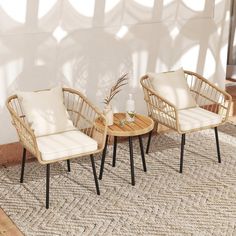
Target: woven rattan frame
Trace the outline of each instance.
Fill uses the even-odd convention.
[[[90,102],[88,100],[83,94],[76,90],[68,88],[63,88],[64,103],[66,107],[74,126],[84,133],[98,142],[98,149],[92,152],[88,152],[77,155],[70,156],[66,156],[62,158],[56,160],[50,161],[46,161],[42,160],[41,154],[38,148],[35,134],[28,123],[26,118],[21,107],[20,102],[16,94],[8,98],[6,104],[12,118],[12,123],[16,128],[20,143],[34,156],[36,157],[41,164],[48,164],[50,163],[79,157],[97,153],[102,151],[104,147],[106,138],[107,128],[107,124],[104,129],[100,129],[97,127],[95,127],[95,122],[96,118],[100,117],[106,123],[105,118],[101,112]]]
[[[159,123],[168,127],[176,131],[181,134],[201,130],[203,129],[215,127],[222,124],[226,122],[229,114],[230,106],[232,101],[232,97],[227,93],[210,82],[202,76],[194,72],[184,70],[185,76],[187,81],[192,95],[198,105],[202,108],[220,115],[222,118],[222,122],[218,124],[213,126],[203,127],[197,129],[193,129],[186,131],[181,131],[178,118],[178,111],[176,107],[158,94],[153,88],[149,79],[148,75],[144,75],[141,79],[140,82],[142,86],[144,94],[144,99],[146,102],[148,111],[148,115],[158,124]]]

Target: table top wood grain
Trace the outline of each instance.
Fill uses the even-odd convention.
[[[152,119],[147,116],[139,114],[135,114],[135,117],[134,122],[129,122],[125,121],[126,115],[125,113],[114,113],[113,117],[114,121],[114,125],[108,126],[107,135],[114,136],[126,137],[131,136],[136,136],[144,134],[149,132],[153,129],[154,125],[154,123]],[[97,119],[95,123],[100,128],[104,127],[104,125],[100,119]]]

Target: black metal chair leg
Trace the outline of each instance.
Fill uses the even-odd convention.
[[[146,154],[148,154],[151,140],[152,135],[152,131],[149,132],[149,133],[147,145],[146,150]]]
[[[71,172],[70,160],[67,160],[67,168],[68,172]]]
[[[26,158],[26,150],[27,149],[23,148],[22,162],[21,169],[21,174],[20,183],[23,183],[24,174],[24,170]]]
[[[93,155],[91,153],[90,157],[92,166],[93,172],[95,183],[97,195],[100,195],[99,185],[96,172],[95,164]]]
[[[99,179],[102,180],[103,171],[104,167],[105,159],[107,148],[108,138],[108,134],[106,137],[105,145],[102,155],[101,163],[100,170]]]
[[[144,152],[143,147],[142,137],[141,136],[137,136],[139,137],[139,142],[141,154],[143,167],[144,172],[148,171],[147,170],[146,165],[145,156]]]
[[[117,142],[117,136],[114,136],[114,141],[113,150],[113,154],[112,167],[115,167],[116,163],[116,156]]]
[[[129,144],[130,158],[131,175],[131,182],[134,187],[135,183],[135,179],[134,172],[134,168],[133,153],[133,148],[132,141],[132,137],[129,137]]]
[[[46,167],[46,209],[50,208],[49,207],[49,191],[50,177],[50,164],[47,164]]]
[[[181,147],[180,162],[180,173],[184,172],[183,171],[183,160],[184,152],[185,138],[185,134],[182,134],[181,143]]]
[[[220,148],[219,144],[218,131],[217,127],[214,128],[215,132],[215,136],[217,149],[218,162],[221,163]]]

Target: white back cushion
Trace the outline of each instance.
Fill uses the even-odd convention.
[[[34,131],[36,136],[41,136],[75,129],[72,122],[69,118],[69,115],[63,102],[63,93],[61,87],[56,87],[50,90],[35,92],[16,92],[19,99],[24,113],[29,123]]]
[[[184,72],[182,68],[176,71],[166,72],[165,72],[157,74],[155,73],[147,73],[150,79],[152,85],[155,91],[162,97],[177,107],[177,109],[184,109],[194,107],[198,106],[197,105],[195,101],[191,95],[189,87],[185,78]]]

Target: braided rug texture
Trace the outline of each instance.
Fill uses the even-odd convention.
[[[146,155],[147,173],[143,172],[138,140],[134,140],[134,154],[136,186],[131,186],[129,155],[129,149],[127,141],[117,145],[117,167],[111,167],[112,145],[108,149],[105,165],[103,179],[100,183],[101,196],[97,196],[89,157],[72,161],[70,174],[66,168],[66,162],[51,165],[50,200],[50,208],[45,210],[45,167],[36,162],[26,163],[24,184],[19,184],[20,170],[20,165],[0,169],[0,205],[25,235],[41,236],[48,235],[164,235],[236,235],[236,127],[230,123],[219,128],[219,135],[222,158],[222,163],[218,164],[217,160],[214,130],[208,130],[186,135],[186,139],[183,174],[179,174],[180,136],[173,133],[162,135],[154,136],[151,143],[149,155]],[[97,175],[100,167],[100,157],[96,156]],[[144,147],[148,139],[143,138]]]

